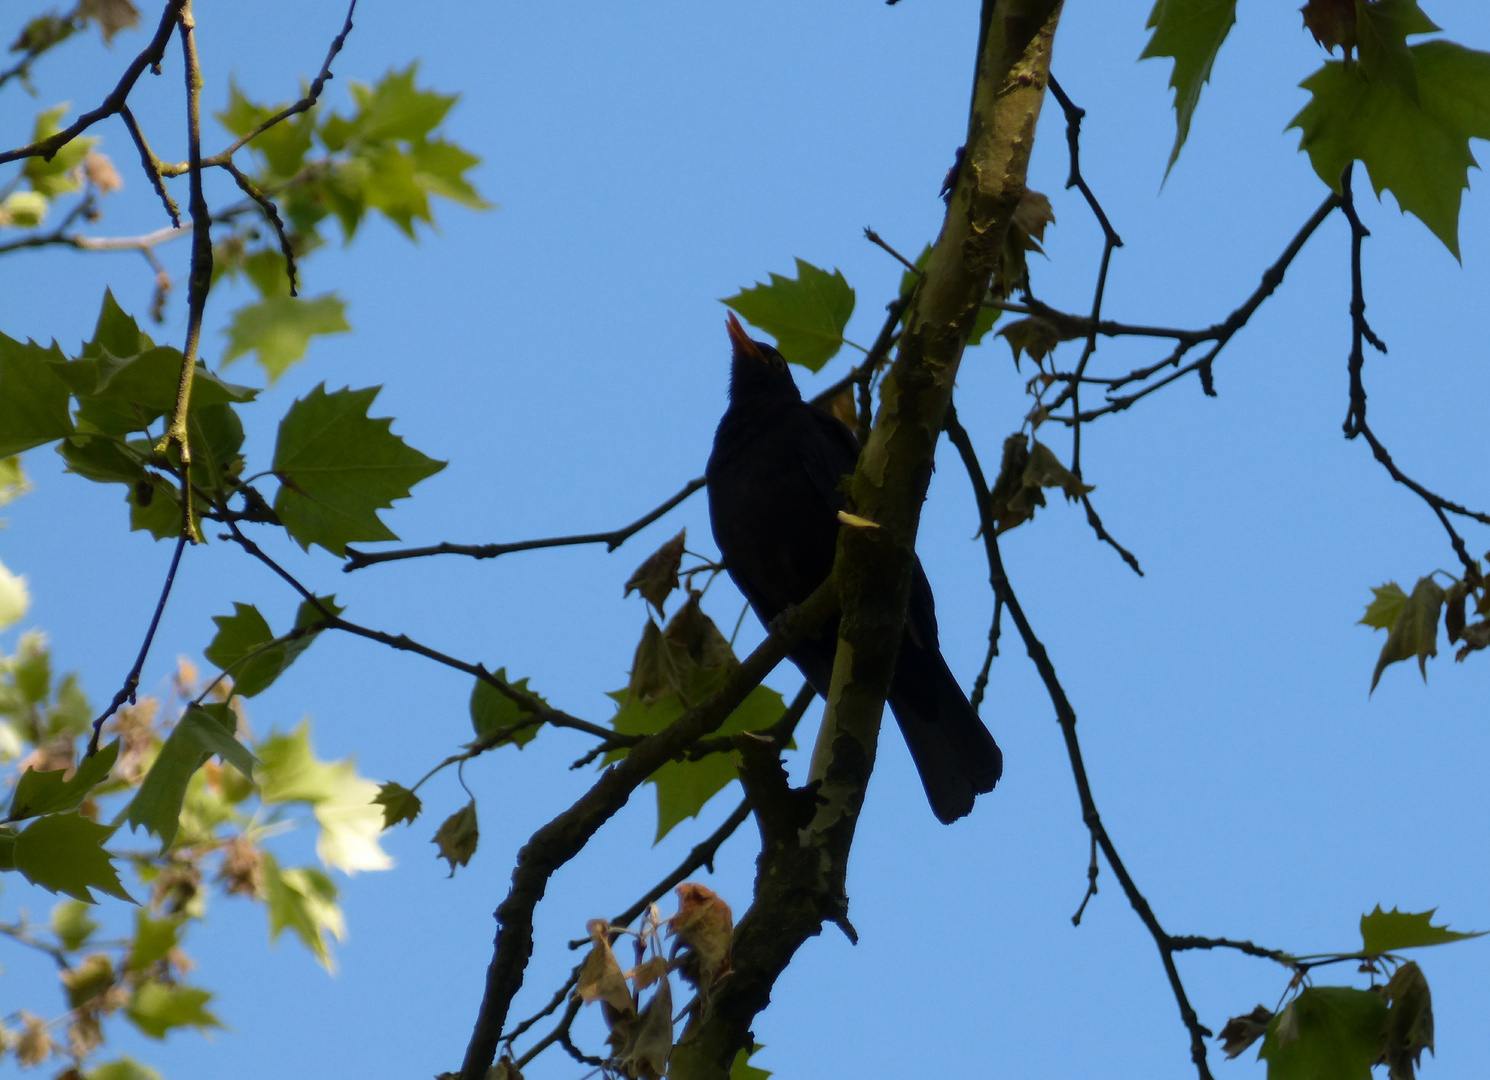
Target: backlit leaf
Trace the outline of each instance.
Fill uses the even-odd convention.
[[[825,271],[799,258],[796,262],[797,276],[794,280],[772,273],[769,284],[758,284],[722,301],[754,325],[775,337],[778,349],[787,360],[816,372],[839,351],[843,343],[843,332],[855,307],[855,294],[840,271]]]
[[[1362,951],[1371,954],[1395,952],[1402,949],[1442,944],[1482,936],[1487,932],[1455,932],[1444,926],[1433,926],[1430,921],[1436,909],[1418,913],[1401,912],[1395,908],[1386,913],[1378,904],[1372,912],[1361,917],[1360,926],[1363,942]]]
[[[337,556],[343,555],[347,543],[357,540],[398,539],[377,516],[377,511],[409,495],[412,485],[444,468],[444,463],[425,456],[391,433],[391,418],[369,418],[366,413],[379,388],[326,392],[323,383],[293,405],[281,423],[272,467],[281,482],[274,509],[292,536],[305,548],[318,543]]]
[[[68,387],[53,369],[52,364],[63,359],[55,344],[49,350],[29,341],[23,344],[0,333],[0,458],[6,458],[38,445],[72,434],[74,428],[68,409]]]
[[[330,939],[343,940],[345,936],[345,919],[336,903],[337,889],[328,876],[314,867],[281,869],[271,855],[265,852],[262,857],[271,943],[286,929],[290,929],[328,971],[335,971],[334,959],[330,950]]]
[[[1271,1022],[1258,1057],[1268,1061],[1268,1080],[1371,1080],[1371,1066],[1378,1056],[1387,1021],[1387,1007],[1378,993],[1339,986],[1308,987]]]
[[[1209,79],[1215,58],[1235,22],[1236,0],[1156,0],[1146,25],[1153,33],[1139,58],[1172,57],[1175,61],[1169,84],[1175,91],[1174,107],[1177,115],[1177,134],[1167,168],[1172,169],[1187,138],[1191,123],[1203,86]]]
[[[395,782],[389,781],[379,786],[374,802],[382,807],[383,819],[383,828],[388,829],[402,822],[412,824],[421,812],[422,802],[414,792]]]
[[[188,785],[193,775],[214,753],[246,776],[251,775],[256,758],[234,737],[237,717],[226,704],[189,707],[172,730],[125,812],[125,819],[133,829],[142,826],[162,840],[162,851],[168,850],[176,838]]]
[[[453,877],[457,867],[467,865],[477,849],[479,838],[479,826],[475,803],[474,799],[445,820],[439,827],[432,841],[437,846],[439,858],[444,858],[450,865],[450,877]]]
[[[345,317],[346,302],[332,292],[308,299],[277,295],[238,308],[225,332],[229,340],[221,362],[225,365],[252,351],[271,385],[305,355],[311,336],[349,332],[351,328]]]
[[[1426,658],[1437,655],[1438,622],[1444,598],[1444,590],[1428,575],[1419,580],[1399,611],[1380,653],[1372,678],[1371,688],[1373,692],[1382,673],[1389,664],[1414,657],[1418,659],[1421,674],[1426,681]]]
[[[75,809],[82,803],[92,789],[106,778],[119,754],[119,741],[115,740],[79,765],[71,779],[64,779],[66,770],[39,771],[34,767],[27,769],[18,780],[7,817],[12,821]]]
[[[95,902],[89,889],[97,889],[124,900],[134,902],[123,887],[102,845],[114,833],[115,828],[94,823],[74,811],[37,818],[15,837],[13,853],[14,866],[31,882],[55,893],[60,892],[89,903]]]
[[[183,1027],[194,1027],[200,1030],[223,1026],[206,1007],[213,995],[208,991],[198,988],[168,984],[152,980],[139,984],[126,1009],[126,1015],[142,1033],[156,1039],[163,1039],[171,1029]]]
[[[485,680],[477,678],[474,683],[469,702],[469,713],[474,731],[478,737],[484,739],[503,729],[512,727],[533,714]],[[533,696],[539,702],[544,702],[543,698],[531,691],[527,677],[514,681],[509,680],[505,667],[496,670],[493,674],[499,680],[510,685],[513,689]],[[538,724],[517,729],[502,742],[522,747],[538,734]]]

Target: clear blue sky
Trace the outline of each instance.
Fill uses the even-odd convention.
[[[912,254],[939,228],[938,185],[963,134],[977,6],[970,0],[851,4],[367,4],[338,64],[329,99],[418,57],[423,82],[464,96],[448,122],[452,137],[485,158],[475,182],[501,209],[482,214],[442,206],[439,231],[412,247],[383,222],[307,263],[308,289],[345,295],[355,334],[317,340],[307,360],[247,410],[250,453],[267,454],[279,414],[312,385],[384,385],[377,408],[412,445],[451,464],[386,518],[406,542],[506,540],[619,526],[700,474],[724,400],[727,347],[719,299],[801,258],[844,271],[860,299],[849,335],[872,339],[900,269],[860,237],[866,224]],[[1073,699],[1103,819],[1166,927],[1307,952],[1354,948],[1358,916],[1374,907],[1433,908],[1459,929],[1490,929],[1485,657],[1430,664],[1428,685],[1399,664],[1366,696],[1380,636],[1356,625],[1371,586],[1454,566],[1437,521],[1339,431],[1346,406],[1348,232],[1338,216],[1319,231],[1274,297],[1219,360],[1215,400],[1187,380],[1086,432],[1083,464],[1108,528],[1143,561],[1143,580],[1094,540],[1079,511],[1056,504],[1003,542],[1011,576]],[[1084,888],[1088,846],[1052,707],[1010,630],[984,710],[1006,754],[1006,777],[967,822],[938,826],[898,738],[884,738],[848,881],[859,947],[830,931],[803,948],[756,1025],[761,1065],[783,1076],[1194,1076],[1183,1031],[1152,944],[1107,869],[1079,930],[1069,922]],[[333,980],[290,940],[268,949],[262,911],[223,901],[190,945],[230,1031],[147,1046],[119,1031],[118,1044],[172,1077],[425,1076],[458,1064],[474,1015],[516,847],[592,782],[566,768],[587,742],[551,731],[523,751],[487,755],[465,771],[482,811],[482,850],[451,882],[428,838],[463,799],[452,777],[429,790],[427,818],[386,838],[398,869],[342,881],[350,933]],[[1306,97],[1296,86],[1322,59],[1291,5],[1244,4],[1177,167],[1163,183],[1173,129],[1166,60],[1138,63],[1148,5],[1070,0],[1056,44],[1056,76],[1086,110],[1085,172],[1121,234],[1105,310],[1128,321],[1205,326],[1230,312],[1325,194],[1287,125]],[[564,710],[605,720],[645,616],[621,585],[642,558],[686,523],[692,547],[712,550],[700,498],[608,556],[600,548],[522,554],[487,563],[426,559],[342,576],[331,558],[275,548],[318,591],[335,590],[358,618],[523,676]],[[1476,399],[1490,271],[1490,202],[1470,192],[1461,222],[1462,268],[1417,221],[1366,195],[1368,314],[1392,353],[1367,361],[1373,424],[1407,471],[1474,507],[1490,504]],[[0,558],[32,582],[32,615],[95,700],[106,700],[129,665],[170,551],[125,527],[118,492],[63,475],[51,452],[26,457],[35,492],[7,508]],[[260,731],[312,716],[322,756],[355,755],[365,775],[408,782],[469,737],[466,678],[364,643],[323,638],[250,712]],[[552,882],[518,1016],[546,1000],[573,960],[564,943],[643,892],[735,805],[728,793],[655,848],[649,788]],[[205,6],[199,14],[207,103],[223,102],[230,72],[257,99],[286,99],[318,66],[344,10],[319,1]],[[105,283],[136,313],[148,307],[150,279],[137,257],[52,251],[0,261],[0,331],[75,345],[89,334]],[[944,651],[967,685],[981,662],[992,603],[965,475],[945,451],[922,519],[920,551],[937,593]],[[199,657],[216,615],[249,600],[283,624],[295,598],[236,552],[216,543],[189,553],[144,684],[165,679],[177,654]],[[1101,235],[1065,179],[1061,116],[1051,103],[1030,173],[1058,216],[1033,277],[1041,298],[1071,310],[1088,305]],[[1471,1076],[1490,1058],[1486,944],[1473,943],[1420,956],[1436,995],[1439,1053],[1427,1076]],[[992,339],[963,360],[957,404],[988,465],[1029,406],[1004,342]],[[1205,1024],[1278,1000],[1287,973],[1263,961],[1191,953],[1180,966]],[[142,37],[123,34],[110,55],[80,43],[42,64],[36,105],[98,102]],[[127,182],[99,230],[124,235],[163,224],[117,121],[100,129]],[[138,112],[162,156],[181,158],[178,53],[144,85]],[[1472,0],[1439,0],[1424,7],[1457,41],[1490,49],[1490,10]],[[755,840],[747,826],[723,851],[712,885],[740,910],[747,906]],[[44,998],[48,967],[6,955],[0,1013]],[[27,134],[31,104],[9,87],[0,121],[5,146]],[[1104,342],[1098,360],[1116,370],[1159,357],[1154,347]],[[231,294],[213,296],[205,353],[215,363]],[[585,1070],[549,1054],[528,1075],[563,1080]],[[0,898],[4,918],[47,900],[16,886]],[[732,623],[739,603],[722,582],[709,596],[717,620]],[[1213,1065],[1220,1077],[1262,1076],[1251,1054]],[[161,337],[180,343],[185,299],[178,292]],[[816,379],[824,386],[852,362],[846,352]],[[581,1036],[594,1049],[600,1022],[587,1015]]]

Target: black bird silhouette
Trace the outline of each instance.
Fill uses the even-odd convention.
[[[712,529],[727,571],[763,623],[768,624],[789,606],[802,603],[831,572],[840,524],[836,513],[846,505],[838,483],[855,468],[860,448],[852,432],[829,413],[802,399],[782,355],[769,345],[751,340],[732,312],[728,315],[728,330],[733,350],[728,409],[719,425],[706,472]],[[976,794],[992,791],[1002,772],[1002,753],[959,687],[940,652],[932,592],[917,559],[903,634],[887,699],[904,735],[936,818],[947,824],[971,812]],[[814,637],[789,655],[820,696],[828,693],[839,625],[835,619]]]

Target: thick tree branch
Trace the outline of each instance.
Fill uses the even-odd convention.
[[[904,622],[918,520],[956,371],[1025,187],[1026,169],[1049,69],[1050,50],[1060,8],[1059,0],[985,0],[964,159],[950,198],[944,225],[904,318],[895,361],[881,386],[881,410],[850,485],[852,509],[877,527],[841,529],[834,575],[844,601],[829,701],[811,770],[818,805],[804,828],[765,830],[754,902],[736,927],[730,977],[715,988],[708,1005],[696,1012],[674,1053],[669,1074],[679,1080],[722,1080],[738,1052],[752,1043],[751,1023],[768,1002],[774,982],[801,944],[829,919],[846,924],[845,872],[857,818],[875,756],[880,716]]]
[[[642,740],[626,757],[605,771],[593,787],[573,805],[535,833],[519,853],[509,893],[497,909],[498,932],[480,1011],[460,1074],[461,1080],[482,1080],[494,1059],[511,1000],[520,988],[533,945],[533,910],[542,898],[551,875],[581,851],[596,831],[627,802],[632,792],[657,769],[700,738],[715,731],[793,646],[815,631],[839,608],[832,582],[827,582],[769,633],[768,638],[728,675],[718,691],[659,733]]]

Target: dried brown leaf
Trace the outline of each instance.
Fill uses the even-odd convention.
[[[678,586],[678,572],[684,552],[686,540],[685,528],[645,560],[626,582],[624,595],[629,596],[632,591],[638,591],[662,616],[666,599]]]
[[[1273,1017],[1273,1013],[1260,1004],[1247,1014],[1229,1019],[1217,1037],[1222,1043],[1222,1049],[1228,1059],[1235,1058],[1265,1034],[1267,1028]]]
[[[617,1014],[635,1014],[635,1003],[619,964],[609,942],[609,924],[600,918],[587,922],[587,929],[592,943],[591,948],[582,965],[575,992],[587,1004],[596,1000],[605,1001]],[[606,1020],[610,1024],[610,1013]]]

